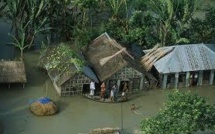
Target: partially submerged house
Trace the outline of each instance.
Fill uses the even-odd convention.
[[[27,81],[26,77],[25,66],[23,62],[19,61],[0,61],[0,83],[3,84],[8,84],[8,88],[10,88],[10,84],[17,83],[19,83],[23,84],[23,89],[24,87],[24,85]]]
[[[124,47],[122,46],[113,39],[109,37],[109,36],[106,32],[95,39],[84,49],[83,54],[87,61],[91,64],[93,69],[101,82],[105,81],[108,88],[114,84],[118,84],[119,90],[122,90],[123,86],[123,84],[127,83],[129,91],[140,90],[144,89],[144,84],[146,80],[146,78],[148,82],[149,80],[152,85],[155,85],[156,80],[151,74],[147,73],[145,69],[140,64],[139,60],[135,59],[133,55]]]
[[[98,83],[99,83],[99,81],[97,77],[93,71],[88,65],[84,63],[79,64],[84,60],[82,56],[78,54],[75,50],[64,44],[60,44],[59,46],[51,47],[53,48],[48,48],[46,52],[41,56],[40,61],[40,65],[47,70],[47,72],[56,90],[60,96],[69,96],[78,94],[82,94],[84,88],[88,88],[89,85],[92,80]]]
[[[147,54],[143,57],[144,61],[143,64],[149,71],[154,66],[160,75],[160,82],[161,86],[163,89],[167,88],[171,88],[186,87],[198,85],[200,86],[204,84],[208,84],[210,85],[214,84],[215,56],[215,52],[213,51],[208,47],[204,44],[193,44],[189,45],[180,45],[167,47],[157,48],[155,46],[154,50],[147,50],[143,51]]]

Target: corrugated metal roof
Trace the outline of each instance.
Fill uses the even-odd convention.
[[[210,70],[215,69],[215,52],[214,52],[203,44],[193,44],[189,45],[185,45],[172,46],[170,47],[174,47],[174,50],[170,53],[163,57],[157,61],[156,61],[154,65],[156,69],[157,69],[159,73],[167,73],[184,72],[202,70]],[[165,47],[165,49],[168,49],[168,47]]]

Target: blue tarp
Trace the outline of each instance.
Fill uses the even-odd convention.
[[[29,105],[30,104],[34,102],[40,102],[41,104],[45,104],[51,102],[51,101],[52,100],[47,97],[42,97],[37,99],[31,100],[29,101]]]
[[[91,79],[95,81],[97,83],[99,83],[99,81],[96,75],[92,69],[88,66],[83,66],[82,69],[83,73]]]

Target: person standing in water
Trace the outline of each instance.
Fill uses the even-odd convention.
[[[93,81],[91,81],[90,86],[90,96],[94,96],[95,86],[95,82]]]
[[[100,85],[101,89],[100,98],[103,99],[105,95],[106,87],[104,82],[102,82],[101,87]]]
[[[110,96],[110,97],[111,102],[114,102],[115,95],[116,91],[116,87],[115,84],[114,84],[111,89]]]

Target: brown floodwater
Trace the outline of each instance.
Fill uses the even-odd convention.
[[[7,85],[0,85],[0,120],[3,125],[5,130],[5,134],[69,134],[86,133],[90,130],[95,128],[104,127],[116,127],[123,128],[124,134],[132,134],[135,128],[138,128],[140,121],[146,118],[154,115],[163,107],[163,103],[166,101],[167,93],[173,90],[165,90],[157,89],[146,92],[147,91],[143,91],[137,94],[133,94],[131,100],[127,102],[114,104],[106,103],[101,103],[90,100],[81,96],[67,97],[59,97],[56,92],[46,74],[38,70],[36,66],[38,61],[38,52],[33,52],[25,54],[25,60],[28,82],[23,90],[22,85],[18,84],[12,85],[11,89],[7,89]],[[32,114],[29,110],[29,100],[41,97],[43,96],[48,96],[56,102],[60,109],[60,111],[57,115],[44,117],[39,117]],[[205,96],[211,104],[215,104],[215,96],[214,98],[215,90],[215,86],[206,86],[202,87],[189,89],[194,92],[198,92],[201,96]],[[137,110],[134,113],[130,111],[131,104],[133,103],[137,106]],[[188,89],[182,89],[180,90],[187,91]]]

